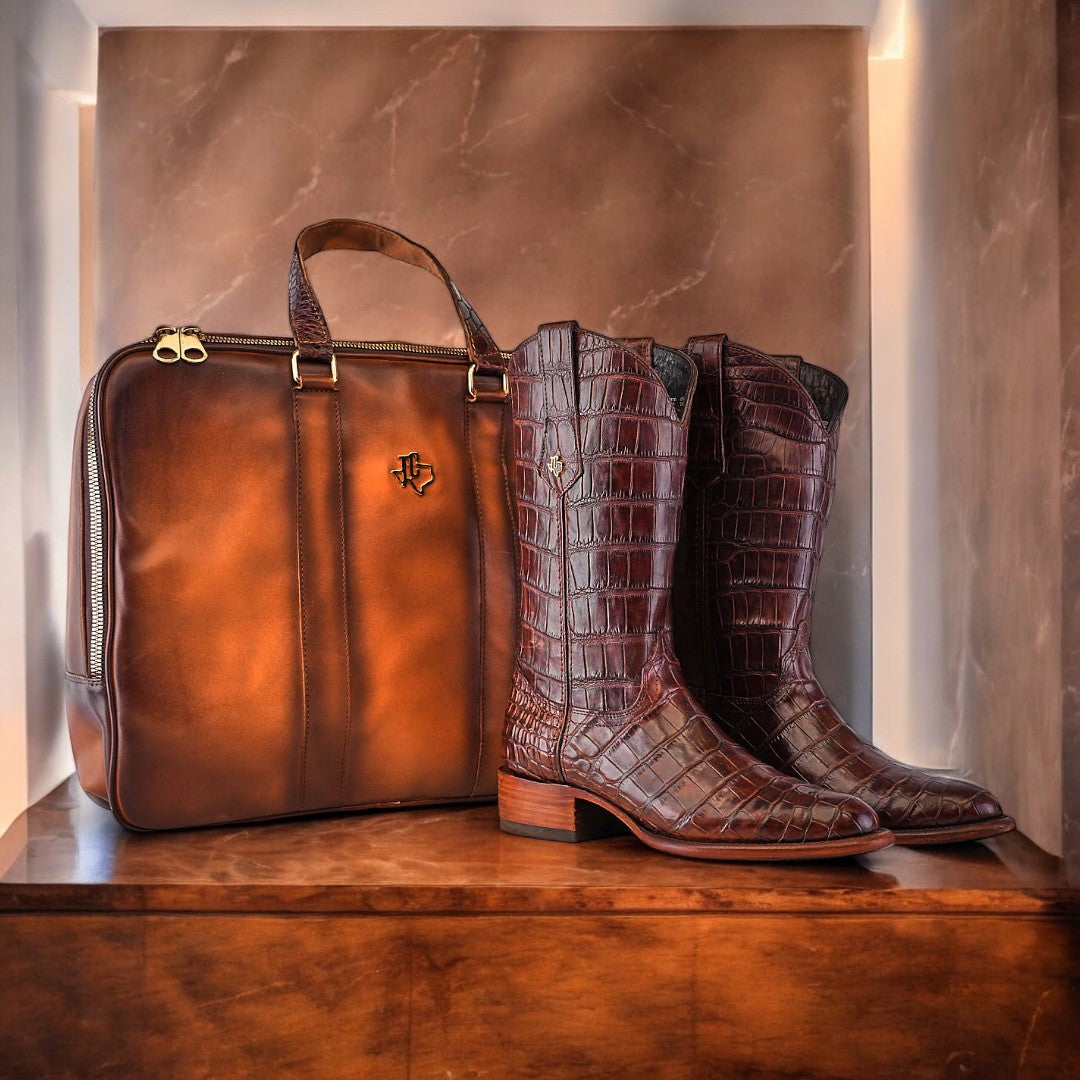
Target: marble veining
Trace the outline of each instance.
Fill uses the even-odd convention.
[[[940,610],[928,612],[930,630],[940,621],[943,675],[939,714],[913,721],[940,726],[951,740],[952,764],[989,786],[1032,839],[1054,853],[1061,849],[1061,631],[1060,370],[1054,5],[1026,0],[998,0],[983,4],[923,4],[915,54],[921,75],[916,112],[921,226],[925,234],[920,300],[929,317],[920,332],[925,373],[918,403],[930,445],[923,460],[930,473],[917,479],[935,485],[937,519],[919,522],[927,546],[915,570],[938,575]]]
[[[865,41],[858,30],[741,30],[427,31],[113,30],[101,37],[98,120],[99,282],[98,342],[101,355],[165,322],[188,322],[219,331],[286,333],[285,282],[292,238],[307,223],[338,214],[382,220],[429,245],[442,257],[502,345],[510,348],[542,322],[571,317],[603,331],[681,343],[691,334],[721,330],[768,350],[798,352],[839,371],[852,387],[839,456],[840,488],[826,544],[815,638],[817,666],[840,707],[865,732],[870,722],[868,250],[867,221]],[[385,259],[334,254],[312,261],[312,275],[338,337],[403,337],[452,344],[460,333],[438,283]]]

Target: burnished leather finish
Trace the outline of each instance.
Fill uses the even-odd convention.
[[[100,675],[91,673],[86,419],[91,390],[84,401],[73,474],[73,512],[67,655],[69,724],[81,781],[128,826],[151,829],[277,817],[340,808],[493,798],[511,673],[515,599],[505,460],[507,409],[496,391],[467,401],[469,355],[463,350],[336,348],[337,383],[320,359],[300,360],[301,388],[291,377],[292,343],[207,341],[205,363],[158,363],[148,342],[128,346],[105,363],[92,389],[102,504],[104,634]],[[411,483],[402,463],[413,456],[422,473]]]
[[[334,386],[318,387],[309,385],[292,390],[297,498],[296,502],[303,721],[300,780],[297,804],[302,809],[348,804],[346,777],[350,746],[352,693],[349,656],[348,539],[344,508],[344,462],[340,395]]]
[[[670,596],[685,473],[689,402],[694,390],[692,365],[683,355],[654,349],[651,342],[621,343],[567,323],[546,326],[516,349],[511,364],[521,635],[506,729],[507,766],[511,775],[587,792],[631,819],[650,838],[715,846],[716,855],[740,844],[784,846],[865,837],[879,829],[874,814],[859,800],[824,792],[782,775],[757,760],[713,726],[686,687],[671,648]]]
[[[683,540],[680,546],[675,591],[675,642],[688,682],[714,721],[759,758],[802,780],[867,801],[901,843],[978,837],[1013,827],[991,794],[966,781],[936,776],[896,761],[864,740],[845,723],[815,678],[809,649],[812,602],[824,531],[834,490],[837,436],[848,389],[836,375],[794,357],[769,356],[717,335],[692,339],[686,347],[699,364],[700,386],[692,417]]]

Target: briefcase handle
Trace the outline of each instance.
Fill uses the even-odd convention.
[[[503,359],[486,327],[438,260],[428,249],[393,230],[375,223],[351,219],[330,219],[304,228],[296,238],[289,277],[289,317],[299,359],[329,362],[333,359],[332,340],[325,317],[307,275],[305,259],[320,252],[333,249],[380,252],[392,258],[426,270],[441,280],[449,291],[464,331],[467,354],[476,369],[501,372],[504,368]]]

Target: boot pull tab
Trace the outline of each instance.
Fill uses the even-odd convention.
[[[690,435],[688,475],[694,475],[695,467],[706,466],[712,476],[716,471],[723,472],[726,464],[724,441],[724,398],[723,357],[728,337],[723,334],[689,338],[685,351],[693,357],[699,368],[699,380],[692,407],[697,422],[691,424]]]
[[[541,325],[538,330],[540,372],[543,383],[545,427],[541,441],[539,467],[543,478],[561,494],[569,489],[581,475],[580,424],[575,342],[576,322]]]

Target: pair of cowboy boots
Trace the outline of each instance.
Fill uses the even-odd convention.
[[[499,810],[504,831],[571,842],[627,831],[663,852],[705,859],[806,859],[866,853],[895,843],[920,844],[992,836],[1014,827],[991,794],[967,782],[935,776],[896,762],[863,740],[845,724],[815,680],[809,654],[810,608],[834,479],[837,431],[848,391],[839,377],[794,357],[771,357],[718,336],[695,338],[681,351],[642,340],[616,340],[567,323],[546,325],[519,346],[510,362],[521,633],[505,733],[506,764],[500,775]]]

